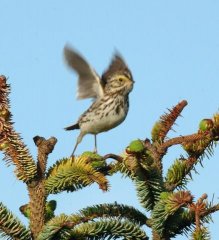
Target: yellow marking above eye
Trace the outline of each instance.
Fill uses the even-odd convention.
[[[124,81],[128,81],[126,80],[130,81],[130,79],[124,75],[118,75],[117,77],[120,82]]]

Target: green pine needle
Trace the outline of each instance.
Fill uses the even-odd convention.
[[[78,239],[97,240],[116,239],[122,237],[122,239],[133,240],[133,239],[138,240],[148,240],[148,238],[143,230],[141,230],[139,226],[128,221],[120,221],[113,219],[110,220],[101,220],[103,221],[85,223],[78,226],[73,229],[71,233],[71,238],[68,238],[69,240]]]
[[[0,236],[5,237],[8,239],[31,240],[31,235],[29,230],[27,230],[25,226],[10,212],[1,202],[0,205]]]
[[[58,193],[64,191],[70,191],[72,192],[82,188],[90,185],[96,182],[103,191],[108,190],[109,186],[106,177],[101,173],[94,169],[90,163],[85,162],[83,157],[75,159],[70,158],[64,159],[58,162],[49,170],[45,184],[45,187],[48,194],[54,193]]]

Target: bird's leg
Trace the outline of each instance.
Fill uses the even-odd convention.
[[[94,136],[95,140],[95,144],[94,153],[97,153],[97,140],[96,133]]]
[[[73,157],[77,147],[80,142],[81,142],[84,135],[85,134],[81,132],[78,137],[73,151],[71,155],[71,157]]]
[[[73,157],[77,147],[79,143],[77,141],[74,148],[74,149],[71,155],[71,157]]]

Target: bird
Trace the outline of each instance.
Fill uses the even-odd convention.
[[[64,57],[67,64],[78,76],[77,99],[93,98],[93,102],[89,108],[81,115],[76,123],[65,128],[68,131],[77,129],[81,131],[78,137],[71,156],[74,156],[76,149],[78,145],[86,134],[93,134],[95,144],[94,153],[97,153],[97,134],[104,132],[116,127],[124,121],[127,115],[129,108],[129,94],[133,88],[134,82],[131,71],[122,57],[118,52],[115,52],[108,68],[103,73],[101,77],[100,77],[93,68],[81,54],[69,45],[64,46]]]

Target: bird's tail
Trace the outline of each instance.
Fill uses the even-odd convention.
[[[69,126],[65,128],[64,129],[68,131],[71,130],[80,129],[79,125],[77,122],[76,124]]]

